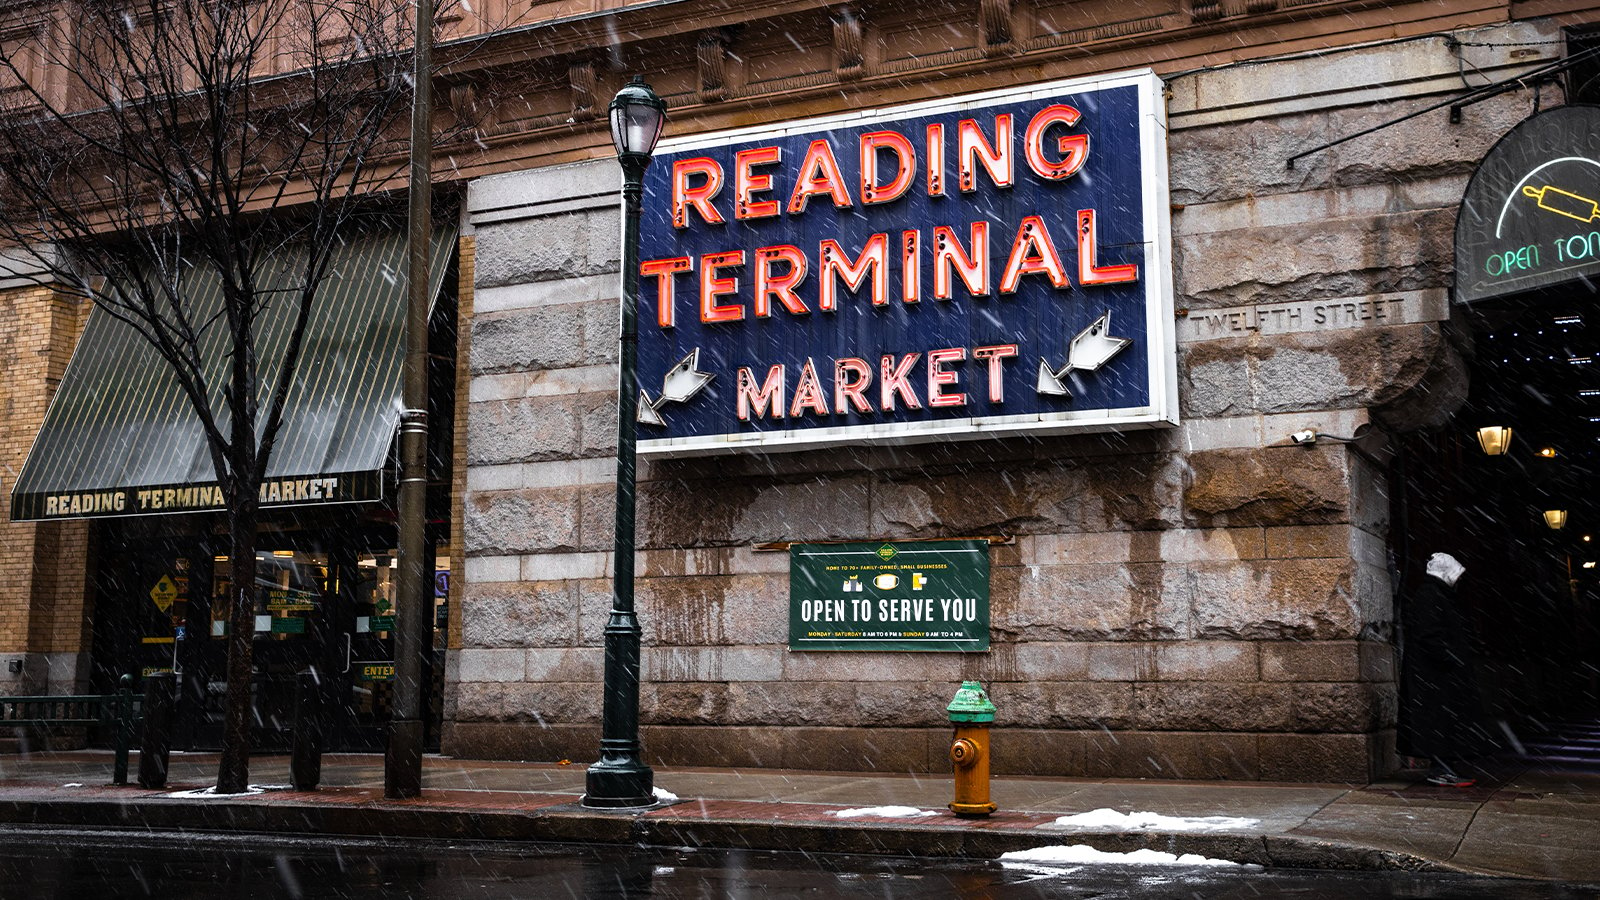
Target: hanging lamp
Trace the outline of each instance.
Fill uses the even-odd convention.
[[[1505,455],[1509,448],[1513,433],[1511,427],[1501,426],[1488,426],[1477,429],[1477,438],[1481,448],[1486,455],[1494,456]]]

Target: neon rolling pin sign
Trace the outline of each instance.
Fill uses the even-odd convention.
[[[839,116],[663,143],[647,176],[640,270],[641,453],[684,454],[750,449],[770,451],[859,442],[911,442],[973,436],[1154,427],[1177,422],[1163,103],[1155,75],[1143,72],[938,100],[859,116]]]
[[[1468,303],[1522,294],[1537,300],[1541,292],[1600,276],[1600,132],[1600,109],[1578,105],[1548,110],[1520,122],[1486,154],[1467,187],[1457,219],[1456,238],[1455,292],[1458,302]]]
[[[1522,194],[1535,199],[1539,209],[1586,223],[1600,219],[1600,204],[1594,200],[1550,185],[1540,187],[1526,186],[1522,187]]]

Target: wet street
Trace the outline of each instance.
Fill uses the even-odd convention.
[[[1600,888],[1434,874],[1270,870],[1239,866],[1051,866],[970,861],[582,845],[305,840],[229,835],[193,836],[180,841],[133,835],[11,828],[0,832],[0,897],[35,900],[137,898],[232,900],[263,898],[386,900],[390,898],[516,898],[943,897],[1028,898],[1364,898],[1479,898],[1499,900],[1600,898]]]

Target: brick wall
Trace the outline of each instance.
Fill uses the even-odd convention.
[[[448,649],[457,651],[461,646],[460,596],[464,588],[462,574],[465,568],[466,552],[463,539],[463,498],[466,492],[468,472],[467,441],[467,407],[470,385],[471,326],[476,272],[475,237],[466,234],[459,239],[458,272],[456,386],[457,410],[453,424],[453,455],[450,511],[452,606],[447,635]]]
[[[21,287],[0,291],[0,411],[5,427],[0,437],[0,464],[7,501],[0,509],[0,625],[0,690],[8,693],[69,692],[77,689],[89,628],[85,612],[88,531],[86,523],[14,523],[9,521],[9,495],[64,371],[86,317],[87,306],[46,287]]]

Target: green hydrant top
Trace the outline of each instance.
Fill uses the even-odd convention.
[[[970,680],[963,682],[947,709],[951,723],[993,723],[996,708],[989,699],[985,690],[978,681]]]

